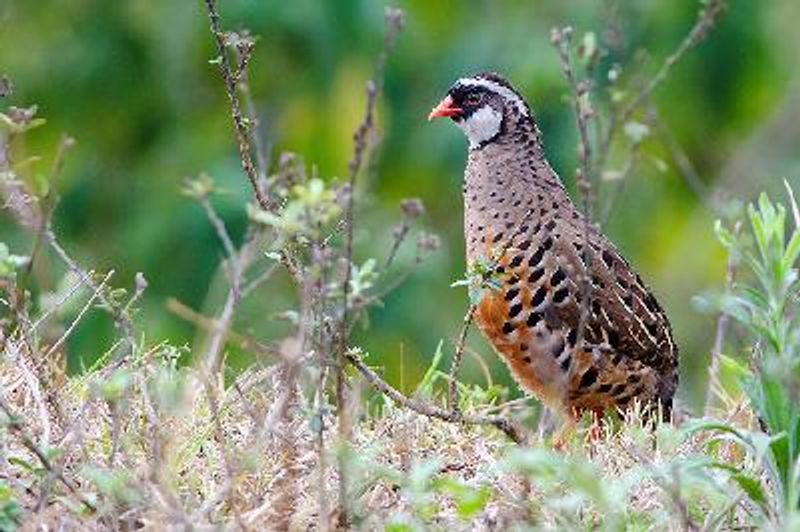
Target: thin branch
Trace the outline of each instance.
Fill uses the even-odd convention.
[[[112,315],[116,324],[122,329],[124,340],[127,345],[127,352],[121,358],[128,357],[134,353],[136,346],[133,323],[128,311],[109,300],[105,293],[94,281],[86,270],[85,270],[73,259],[69,255],[60,244],[57,239],[49,222],[43,232],[45,238],[56,253],[74,274],[79,278],[81,282],[92,290]]]
[[[462,365],[466,339],[470,327],[473,321],[475,310],[475,305],[471,304],[463,320],[463,325],[456,344],[449,374],[448,391],[448,408],[454,412],[458,410],[459,397],[458,396],[458,374]]]
[[[655,106],[651,102],[648,106],[647,116],[650,122],[661,139],[662,143],[668,150],[672,159],[677,166],[684,180],[689,187],[700,200],[705,203],[710,210],[715,211],[714,207],[710,202],[707,186],[705,184],[689,158],[667,126],[662,119]]]
[[[726,6],[726,0],[708,0],[699,11],[697,19],[694,25],[672,54],[667,57],[657,72],[622,110],[611,114],[607,130],[599,146],[597,168],[602,171],[609,153],[611,145],[620,125],[626,123],[667,77],[673,68],[684,56],[691,49],[704,40],[715,26]]]
[[[75,484],[64,476],[63,472],[54,465],[49,459],[44,451],[39,448],[26,432],[22,424],[19,420],[20,418],[10,407],[1,396],[0,398],[0,409],[2,409],[8,419],[7,425],[17,437],[24,447],[37,457],[42,466],[60,482],[84,505],[94,513],[97,509],[93,503],[84,496]]]
[[[346,409],[344,363],[343,357],[346,347],[349,324],[349,300],[352,271],[355,198],[356,178],[360,172],[368,145],[368,138],[374,127],[375,113],[379,94],[382,88],[386,61],[395,43],[396,38],[403,26],[404,16],[401,10],[387,7],[385,17],[387,26],[382,49],[378,57],[375,74],[367,83],[366,92],[367,98],[364,118],[354,134],[354,154],[348,165],[348,191],[344,217],[345,221],[345,240],[344,273],[341,284],[342,290],[342,306],[339,333],[339,347],[340,359],[335,367],[338,427],[340,442],[349,441],[349,422]],[[344,527],[349,526],[346,508],[347,500],[347,480],[342,456],[339,462],[339,513],[340,525]]]
[[[400,405],[422,415],[454,423],[461,423],[469,425],[491,425],[504,433],[517,444],[523,444],[528,441],[526,431],[512,420],[499,416],[478,415],[443,409],[427,403],[407,397],[380,377],[377,373],[364,363],[362,359],[354,352],[348,351],[345,355],[347,359],[365,378],[376,389]]]
[[[231,114],[243,168],[252,188],[256,199],[261,208],[268,211],[272,209],[272,205],[264,195],[259,185],[258,173],[254,165],[248,140],[248,131],[251,126],[250,122],[243,117],[239,97],[237,93],[236,86],[238,76],[233,73],[226,49],[226,35],[221,29],[220,19],[216,6],[216,0],[206,0],[206,5],[209,18],[211,31],[215,39],[218,55],[216,59],[219,66],[220,74],[224,81],[231,109]],[[240,61],[240,63],[246,64],[246,61]]]
[[[589,242],[590,227],[594,205],[592,145],[589,135],[589,121],[594,114],[591,108],[590,97],[591,84],[586,80],[578,81],[573,69],[570,53],[570,44],[573,31],[571,27],[551,29],[551,42],[558,52],[564,76],[568,83],[571,95],[571,101],[580,140],[579,149],[579,158],[580,166],[576,174],[576,184],[583,201],[583,254],[581,278],[581,305],[575,345],[577,350],[582,344],[586,325],[589,317],[591,290],[591,277],[589,272],[592,262],[592,248]]]
[[[89,310],[104,288],[106,284],[114,274],[114,270],[110,270],[103,279],[100,284],[80,311],[76,317],[65,331],[43,356],[38,363],[40,364],[47,360],[59,349],[74,330],[85,314]]]

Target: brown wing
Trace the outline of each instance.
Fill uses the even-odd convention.
[[[603,345],[615,352],[651,367],[663,376],[670,376],[676,371],[678,354],[667,317],[652,293],[611,242],[601,235],[592,225],[589,230],[591,257],[589,268],[591,279],[590,303],[583,339],[590,345]],[[540,310],[552,329],[566,330],[569,340],[576,336],[581,313],[582,297],[581,281],[583,273],[585,236],[581,218],[554,218],[536,224],[527,234],[517,236],[506,254],[511,259],[502,263],[513,266],[520,262],[519,251],[526,255],[513,273],[529,280],[528,286],[533,292],[532,309]]]
[[[672,376],[677,366],[677,352],[667,317],[652,293],[613,245],[592,226],[589,231],[590,253],[589,271],[591,280],[588,314],[583,337],[589,344],[606,345],[614,352],[652,367],[662,376]],[[551,273],[552,305],[558,318],[571,327],[578,327],[583,299],[582,282],[585,238],[581,224],[558,221],[553,231],[554,258],[557,263]]]

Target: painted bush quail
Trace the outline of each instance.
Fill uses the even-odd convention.
[[[678,353],[667,317],[651,291],[595,224],[587,225],[545,157],[541,135],[525,100],[504,78],[492,72],[458,80],[428,118],[449,117],[468,137],[469,151],[464,184],[466,255],[470,271],[480,265],[489,270],[492,280],[480,294],[474,320],[523,388],[557,411],[577,415],[588,410],[598,414],[608,409],[629,407],[636,399],[646,405],[660,404],[669,412],[678,382]],[[583,296],[589,293],[585,322],[581,325]],[[584,285],[584,270],[592,281]],[[583,250],[587,241],[591,250]]]

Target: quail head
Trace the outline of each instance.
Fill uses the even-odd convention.
[[[504,78],[491,72],[457,80],[428,118],[448,117],[465,133],[470,146],[464,178],[464,223],[468,272],[481,263],[493,280],[483,285],[475,311],[476,323],[522,387],[550,407],[570,415],[628,408],[637,401],[650,406],[659,404],[669,413],[678,381],[678,353],[667,317],[651,291],[609,239],[576,208],[545,156],[541,135],[527,102]]]

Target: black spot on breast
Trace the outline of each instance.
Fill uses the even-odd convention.
[[[535,311],[530,313],[527,319],[526,324],[530,327],[534,327],[543,319],[543,315],[540,313]]]
[[[514,329],[514,324],[510,322],[505,322],[502,327],[502,330],[503,334],[510,334]]]
[[[578,331],[577,328],[573,328],[575,329],[570,329],[566,337],[569,345],[574,347],[577,341],[577,335]]]
[[[542,250],[543,248],[546,252],[547,251],[552,248],[553,243],[553,239],[549,237],[542,243]]]
[[[579,383],[579,388],[588,388],[596,382],[598,376],[598,372],[594,367],[590,367],[583,374]]]
[[[535,283],[539,281],[544,275],[545,271],[543,267],[540,267],[535,270],[529,275],[528,280],[529,283]]]
[[[501,274],[505,272],[505,267],[501,265],[499,265],[495,268],[495,272]]]
[[[531,267],[535,267],[542,261],[544,254],[546,250],[542,246],[533,253],[528,261],[528,265]]]
[[[493,239],[493,243],[498,243],[503,237],[504,236],[502,232],[500,232],[496,234]]]
[[[517,304],[511,306],[509,310],[509,318],[512,319],[516,317],[521,312],[523,307],[521,303],[517,303]]]
[[[520,266],[524,258],[524,256],[520,254],[521,255],[516,255],[511,261],[509,264],[509,267],[514,268],[516,268]]]
[[[560,364],[562,371],[566,372],[569,370],[571,363],[571,355],[568,355]]]
[[[522,359],[524,363],[529,364],[530,364],[532,360],[530,356],[526,356]]]
[[[520,281],[519,277],[515,276],[511,276],[507,281],[507,284],[510,285],[515,285],[519,283]]]
[[[527,233],[528,229],[529,229],[528,225],[522,225],[520,228],[520,233],[523,234]]]
[[[513,288],[509,290],[508,290],[505,295],[505,300],[507,301],[511,301],[516,298],[516,297],[519,293],[519,289],[517,288]]]
[[[619,346],[620,341],[618,332],[614,329],[607,329],[606,331],[609,345],[613,347]]]
[[[555,220],[551,219],[546,223],[544,227],[546,231],[550,232],[551,231],[556,228],[556,224]]]
[[[622,383],[621,383],[614,385],[610,392],[611,394],[616,396],[621,394],[625,391],[626,387],[626,384]]]
[[[527,250],[530,246],[532,241],[528,240],[524,240],[524,241],[518,244],[517,248],[523,251]]]
[[[601,393],[607,393],[611,390],[612,386],[612,385],[608,383],[604,383],[599,386],[598,391]]]
[[[545,299],[547,291],[545,287],[541,285],[534,294],[531,300],[531,306],[536,307],[542,303]]]
[[[527,344],[523,343],[522,342],[519,346],[520,351],[526,351],[530,348],[529,347]]]
[[[551,277],[550,280],[550,284],[554,287],[558,285],[566,279],[566,275],[560,266],[558,267]]]
[[[567,287],[563,287],[554,292],[553,297],[553,303],[558,304],[562,303],[568,299],[569,295],[569,290]]]

